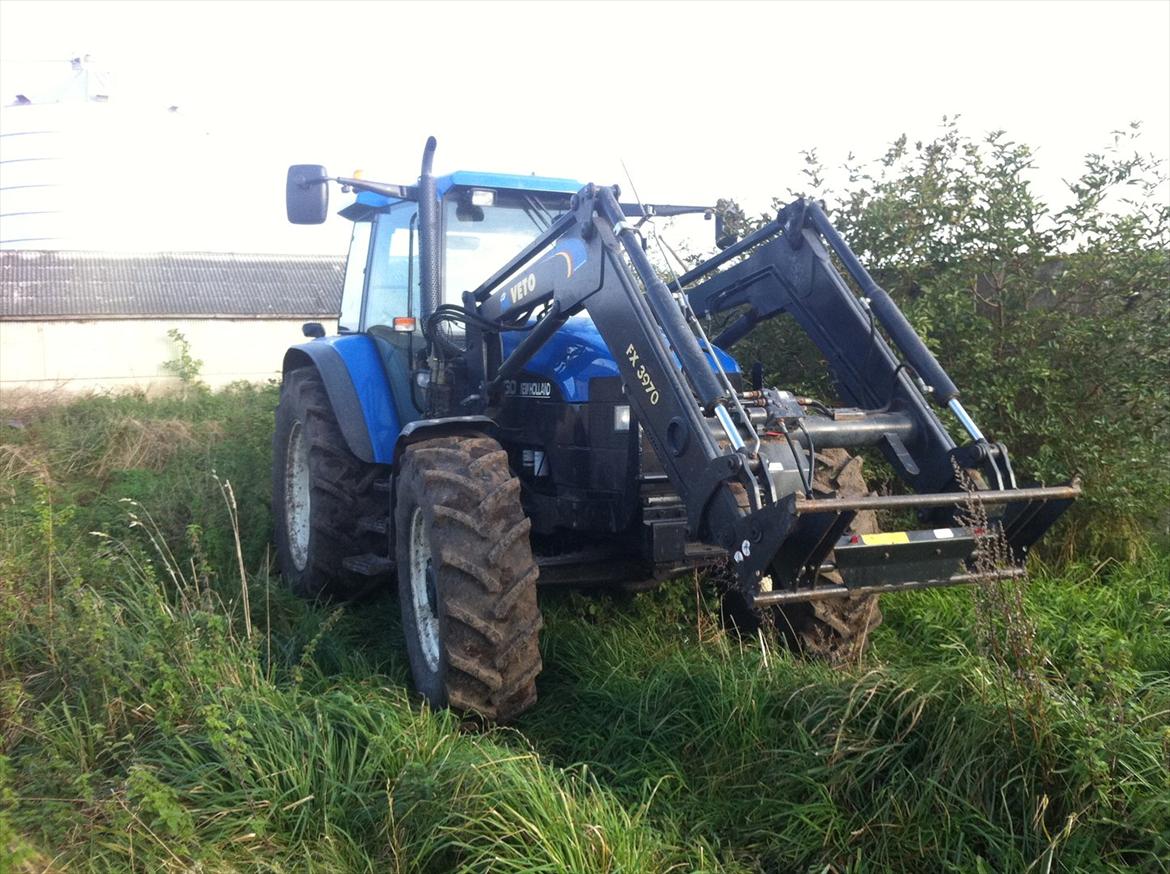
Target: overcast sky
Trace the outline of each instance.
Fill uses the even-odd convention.
[[[55,62],[89,53],[113,78],[102,131],[68,147],[95,155],[74,187],[87,191],[72,245],[124,249],[340,252],[345,247],[346,223],[335,218],[321,228],[290,228],[283,216],[283,173],[290,162],[320,162],[339,175],[363,167],[368,177],[413,183],[426,135],[439,137],[436,170],[475,169],[563,176],[626,186],[623,159],[645,200],[708,203],[730,195],[756,212],[799,181],[799,150],[814,147],[829,164],[851,152],[874,158],[900,133],[929,138],[944,115],[961,114],[963,130],[978,135],[998,127],[1037,148],[1038,190],[1057,199],[1086,151],[1099,150],[1112,130],[1143,121],[1145,150],[1170,157],[1170,2],[1143,2],[517,3],[73,3],[6,0],[0,5],[0,103],[37,88]],[[32,117],[17,107],[4,110],[5,133]]]

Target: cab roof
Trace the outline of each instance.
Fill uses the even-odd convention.
[[[436,179],[436,186],[440,197],[451,188],[457,186],[495,188],[554,193],[575,193],[583,187],[583,183],[572,179],[539,176],[533,175],[528,176],[467,171],[459,171]]]
[[[435,178],[437,192],[441,198],[453,187],[477,187],[551,193],[570,194],[575,193],[583,187],[583,183],[572,179],[529,175],[521,175],[466,171],[459,171]],[[400,202],[395,198],[368,191],[358,192],[353,204],[339,212],[343,217],[354,219],[363,214]]]

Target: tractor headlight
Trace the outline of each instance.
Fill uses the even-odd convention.
[[[494,205],[496,192],[488,189],[472,189],[470,193],[470,199],[471,205],[479,207],[489,207]]]
[[[630,428],[630,407],[627,405],[617,405],[614,409],[614,431],[628,431]]]

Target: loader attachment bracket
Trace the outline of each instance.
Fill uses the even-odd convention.
[[[966,527],[948,528],[930,530],[895,532],[872,535],[851,535],[843,537],[834,547],[834,566],[849,589],[935,579],[947,579],[966,570],[965,564],[975,553],[978,537],[972,529]]]
[[[771,571],[775,585],[788,585],[790,581],[795,585],[810,584],[815,580],[818,570],[855,518],[856,511],[845,510],[835,513],[811,514],[798,517],[787,538],[780,547],[771,563]]]
[[[1062,486],[911,495],[808,498],[792,494],[779,503],[745,517],[735,529],[742,558],[736,556],[740,587],[757,607],[825,598],[961,584],[1022,575],[1027,552],[1080,493],[1080,483],[1075,480]],[[857,512],[868,510],[942,510],[949,520],[944,527],[923,530],[851,534],[847,531]],[[1011,566],[983,572],[970,565],[978,539],[1000,529],[1012,552]],[[981,505],[988,518],[972,528],[962,519],[964,506]],[[842,582],[825,584],[820,577],[826,571],[838,572]],[[772,588],[760,587],[763,574],[772,576]],[[750,551],[742,549],[745,539]]]
[[[794,495],[790,495],[781,501],[739,518],[733,526],[734,540],[728,547],[734,561],[740,589],[745,592],[756,592],[759,588],[760,580],[769,573],[772,561],[786,541],[797,521]]]
[[[1013,505],[1006,511],[1003,519],[1004,535],[1012,551],[1015,560],[1022,562],[1030,549],[1071,505],[1080,490],[1080,478],[1074,478],[1062,487],[1069,495],[1047,499],[1040,498]]]

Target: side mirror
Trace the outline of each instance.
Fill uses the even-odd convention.
[[[456,212],[456,217],[458,221],[463,222],[476,223],[485,221],[485,213],[482,207],[470,204],[459,203],[457,207]]]
[[[320,322],[307,322],[302,325],[302,332],[305,337],[316,339],[321,338],[325,336],[325,330],[323,326]]]
[[[327,217],[328,199],[328,177],[325,167],[321,165],[291,165],[288,170],[286,184],[286,214],[289,222],[302,225],[323,223]]]

